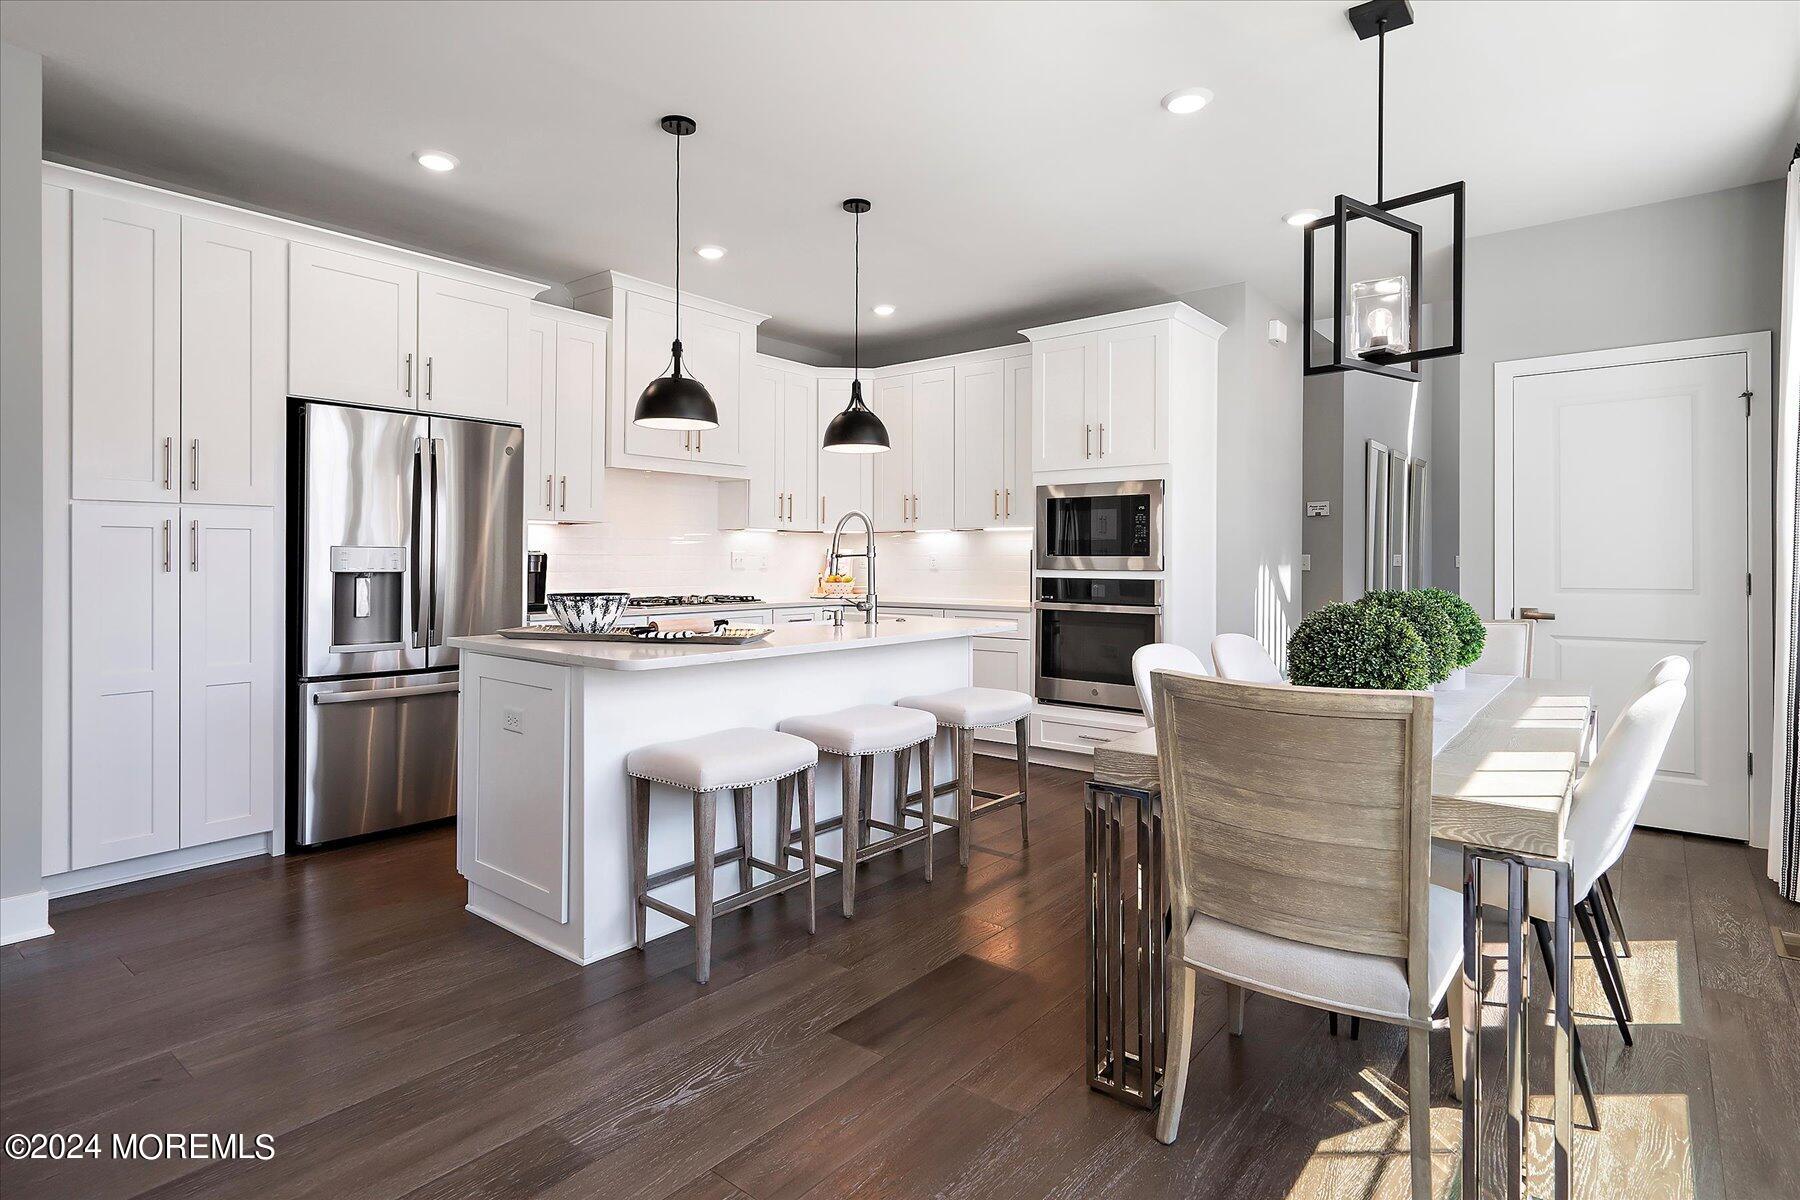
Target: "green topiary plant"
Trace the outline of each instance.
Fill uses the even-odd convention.
[[[1441,588],[1423,588],[1418,593],[1429,598],[1443,609],[1459,639],[1459,651],[1456,658],[1456,667],[1468,667],[1479,659],[1485,647],[1486,629],[1478,613],[1469,602],[1456,593]]]
[[[1301,686],[1395,690],[1424,690],[1430,686],[1430,656],[1424,642],[1412,626],[1391,610],[1377,605],[1362,606],[1338,603],[1324,606],[1306,617],[1291,636],[1287,650],[1290,681]]]
[[[1445,680],[1456,666],[1456,658],[1460,651],[1460,640],[1449,617],[1439,603],[1418,590],[1408,591],[1376,591],[1365,594],[1358,603],[1363,606],[1384,608],[1395,613],[1410,624],[1424,641],[1430,659],[1429,674],[1430,682],[1434,684]]]

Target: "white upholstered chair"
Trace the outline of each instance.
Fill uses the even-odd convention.
[[[1466,669],[1472,673],[1529,676],[1531,671],[1534,621],[1524,620],[1483,621],[1486,632],[1486,639],[1482,655]]]
[[[1151,643],[1137,649],[1133,654],[1131,662],[1132,674],[1142,709],[1147,720],[1154,720],[1154,701],[1151,673],[1158,670],[1170,670],[1189,674],[1204,675],[1209,673],[1197,655],[1185,647],[1171,643]]]
[[[1432,1011],[1459,980],[1463,943],[1460,892],[1429,885],[1429,821],[1432,748],[1432,697],[1419,693],[1347,691],[1243,684],[1159,670],[1154,681],[1169,894],[1172,909],[1168,1063],[1156,1136],[1167,1144],[1177,1135],[1193,1032],[1197,971],[1225,982],[1230,1033],[1243,1035],[1246,991],[1407,1027],[1413,1196],[1430,1197],[1429,1043]],[[1451,996],[1453,1062],[1459,1062],[1461,997]]]
[[[1264,684],[1283,684],[1285,680],[1275,662],[1256,639],[1247,635],[1231,633],[1216,636],[1211,645],[1215,671],[1220,678],[1240,682]]]

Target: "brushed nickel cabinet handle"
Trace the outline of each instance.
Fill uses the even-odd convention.
[[[1007,518],[1011,516],[1011,508],[1010,489],[1004,489],[1004,514]]]
[[[199,572],[199,522],[195,520],[190,522],[190,571]]]
[[[1106,431],[1106,427],[1104,423],[1100,423],[1098,427],[1098,435],[1099,453],[1100,457],[1104,458],[1107,452]]]
[[[826,519],[826,499],[822,494],[819,499],[819,525],[824,526]]]
[[[172,489],[172,452],[173,438],[165,437],[162,441],[162,464],[163,486],[166,491]]]
[[[993,508],[992,513],[993,517],[997,519],[1000,514],[1000,493],[997,488],[993,494]]]
[[[546,481],[545,504],[546,509],[550,509],[554,508],[554,474],[546,474]]]
[[[559,511],[567,511],[567,479],[566,475],[561,477],[560,482],[560,496]]]
[[[172,569],[172,521],[166,519],[162,524],[162,569],[164,573],[169,573]]]
[[[1092,450],[1092,425],[1088,424],[1084,426],[1084,458],[1090,459],[1093,457]]]
[[[703,431],[696,431],[694,435],[695,443],[694,448],[696,453],[703,453]]]
[[[433,397],[434,371],[434,359],[431,355],[425,358],[424,379],[424,397],[427,402],[431,401]]]
[[[191,459],[191,481],[190,486],[192,490],[199,490],[200,467],[200,442],[198,437],[191,439],[190,449]]]
[[[404,394],[409,398],[413,396],[413,366],[414,354],[410,352],[405,355],[405,375]]]

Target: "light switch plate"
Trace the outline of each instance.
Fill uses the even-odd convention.
[[[1310,571],[1312,566],[1310,554],[1303,553],[1300,557],[1300,569],[1303,571]]]

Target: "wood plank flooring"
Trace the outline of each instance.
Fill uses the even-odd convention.
[[[823,1198],[1400,1197],[1407,1187],[1403,1033],[1365,1022],[1360,1041],[1328,1038],[1322,1013],[1252,997],[1246,1038],[1225,1036],[1220,989],[1203,989],[1181,1141],[1167,1148],[1152,1140],[1149,1116],[1087,1090],[1080,1075],[1084,939],[1079,776],[1036,769],[1031,847],[1023,849],[1011,813],[980,822],[972,865],[958,869],[954,837],[940,838],[936,883],[924,883],[922,847],[870,864],[853,923],[837,914],[835,876],[823,882],[818,936],[806,935],[796,892],[719,921],[711,985],[695,985],[686,931],[582,970],[466,914],[447,829],[320,854],[229,865],[57,902],[54,937],[0,952],[0,1132],[273,1134],[273,1159],[0,1161],[0,1189],[9,1200],[31,1197],[544,1197]],[[1615,878],[1635,953],[1624,966],[1638,1015],[1636,1047],[1623,1047],[1587,963],[1576,963],[1576,1002],[1601,1098],[1602,1131],[1588,1131],[1578,1106],[1577,1197],[1800,1197],[1800,965],[1774,956],[1769,923],[1800,926],[1800,910],[1776,898],[1755,854],[1738,845],[1641,832]],[[1436,1189],[1449,1195],[1460,1135],[1440,1032],[1434,1044]],[[1004,786],[1010,765],[982,759],[983,782]]]

